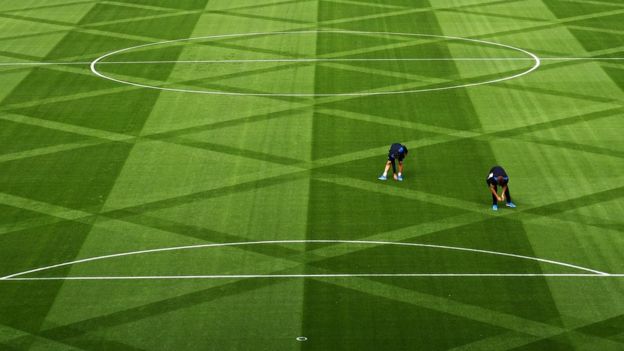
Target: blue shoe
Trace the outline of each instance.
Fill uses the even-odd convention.
[[[402,176],[398,176],[397,180],[399,181],[403,181],[403,180]]]
[[[383,175],[382,174],[379,178],[378,176],[378,179],[383,181],[387,180],[387,177]]]
[[[516,206],[513,202],[509,202],[505,205],[508,207],[512,208],[516,208]]]
[[[492,205],[492,210],[494,211],[498,211],[498,205]]]

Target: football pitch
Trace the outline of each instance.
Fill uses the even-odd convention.
[[[624,1],[611,0],[0,0],[0,350],[111,350],[624,350]],[[493,209],[485,177],[493,165],[505,167],[515,208]],[[402,182],[378,180],[387,159],[389,146],[397,141],[408,147]]]

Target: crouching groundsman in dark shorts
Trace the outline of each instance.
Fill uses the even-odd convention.
[[[382,180],[386,180],[387,176],[390,166],[392,166],[394,179],[399,181],[403,181],[402,175],[403,171],[403,160],[408,152],[407,147],[399,143],[395,143],[391,145],[388,156],[388,160],[385,167],[383,174],[377,179]],[[395,160],[398,160],[399,165],[398,174],[396,167]]]
[[[498,201],[506,201],[506,206],[511,208],[515,208],[517,206],[512,202],[508,186],[509,178],[505,171],[502,167],[498,166],[494,166],[490,170],[486,180],[488,186],[492,195],[493,204],[492,205],[492,210],[497,211],[498,209]],[[498,186],[502,187],[501,195],[499,196],[497,192],[498,190]]]

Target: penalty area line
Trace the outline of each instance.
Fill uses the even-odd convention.
[[[243,279],[276,278],[336,278],[381,277],[579,277],[623,278],[624,274],[596,274],[574,273],[555,273],[551,274],[545,273],[441,273],[370,273],[356,274],[251,274],[229,275],[191,275],[169,276],[88,276],[66,277],[20,277],[1,279],[0,281],[43,281],[66,280],[165,280],[198,279]]]

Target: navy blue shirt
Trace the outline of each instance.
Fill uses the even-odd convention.
[[[504,169],[500,166],[495,166],[490,169],[490,170],[486,179],[486,183],[489,185],[493,185],[497,186],[502,184],[498,184],[498,177],[502,175],[505,185],[509,180],[509,178]]]
[[[408,152],[407,147],[399,143],[395,143],[391,145],[388,156],[388,160],[393,161],[397,158],[400,162],[404,159]]]

